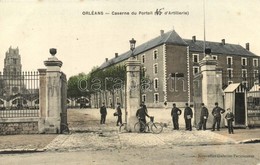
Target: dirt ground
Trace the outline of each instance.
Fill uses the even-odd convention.
[[[55,134],[35,134],[31,135],[10,135],[0,136],[0,149],[23,149],[21,148],[30,149],[40,149],[46,146],[55,139],[59,135]],[[68,120],[69,126],[72,130],[72,133],[81,129],[84,131],[89,130],[96,128],[100,128],[99,119],[100,118],[99,109],[68,109]],[[249,139],[260,138],[260,133],[259,129],[235,129],[235,134],[227,134],[227,128],[222,128],[221,131],[216,131],[216,133],[229,137],[237,141],[241,141]],[[168,128],[172,128],[171,122],[171,118],[168,117],[168,110],[161,110],[166,112],[164,113],[158,113],[158,110],[150,110],[149,112],[156,117],[157,120],[165,121],[169,124]],[[113,115],[114,109],[108,109],[108,112],[106,126],[110,126],[115,128],[116,123],[116,119]],[[184,129],[184,121],[180,120],[180,125],[181,129]]]

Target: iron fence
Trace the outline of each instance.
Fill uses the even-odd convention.
[[[1,118],[24,117],[37,117],[39,114],[39,76],[38,72],[5,72],[1,73],[0,71],[0,116]]]

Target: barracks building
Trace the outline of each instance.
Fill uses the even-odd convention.
[[[194,76],[200,72],[199,61],[204,58],[204,42],[196,39],[196,36],[192,36],[191,39],[184,39],[178,35],[176,31],[172,30],[166,33],[161,29],[160,35],[136,47],[132,54],[141,62],[141,69],[142,75],[148,80],[146,87],[148,89],[141,92],[141,99],[145,102],[148,107],[164,107],[166,102],[169,105],[174,102],[182,106],[187,102],[193,104],[193,82]],[[249,48],[249,43],[246,43],[244,48],[242,45],[226,43],[224,38],[219,42],[206,41],[205,46],[211,48],[211,54],[214,59],[217,60],[217,69],[222,70],[223,91],[230,83],[242,83],[246,88],[250,89],[258,81],[259,65],[259,56],[251,52]],[[124,91],[115,91],[114,95],[110,94],[95,96],[93,94],[91,98],[92,106],[100,106],[95,104],[105,101],[107,106],[114,105],[119,102],[124,106],[125,99],[124,96]],[[114,58],[110,59],[106,58],[106,60],[99,68],[102,70],[114,65],[125,65],[125,61],[130,57],[132,52],[130,50],[125,53],[121,54],[116,53]]]

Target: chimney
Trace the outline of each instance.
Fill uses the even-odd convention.
[[[246,48],[249,52],[250,49],[250,47],[249,43],[246,43]]]
[[[192,36],[192,41],[195,42],[196,42],[196,36]]]
[[[225,39],[222,39],[222,44],[225,45]]]
[[[108,62],[108,58],[105,58],[105,61]]]
[[[115,58],[119,57],[118,56],[118,53],[115,53]]]
[[[161,37],[164,33],[164,30],[160,30]]]

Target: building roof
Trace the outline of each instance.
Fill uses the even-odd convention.
[[[239,87],[240,83],[231,83],[233,84],[229,84],[228,87],[223,91],[226,93],[232,92],[231,93],[233,92]]]
[[[240,45],[236,44],[231,44],[227,43],[223,44],[222,42],[214,42],[206,41],[205,43],[206,47],[207,47],[211,48],[211,53],[214,54],[220,54],[231,55],[256,56],[258,56],[246,49]],[[189,50],[193,52],[203,52],[204,45],[204,41],[198,40],[195,41],[195,42],[192,40],[184,39],[185,42],[188,43],[189,47]]]
[[[170,44],[184,46],[189,46],[189,50],[193,52],[203,53],[204,41],[196,40],[195,42],[192,40],[187,39],[183,39],[177,34],[175,30],[171,30],[170,32],[164,33],[157,37],[136,47],[133,53],[134,55],[135,56],[140,54],[146,51],[163,44]],[[205,43],[206,47],[210,47],[213,55],[214,54],[236,55],[257,56],[255,54],[244,48],[240,45],[236,44],[229,44],[227,43],[223,44],[222,42],[212,42],[206,41]],[[116,64],[127,59],[131,56],[131,52],[130,50],[126,52],[103,63],[99,68],[99,69],[103,69],[111,65]]]
[[[157,46],[164,44],[164,43],[177,45],[184,46],[188,46],[186,42],[177,34],[175,30],[173,30],[166,33],[164,33],[157,37],[151,40],[136,47],[133,53],[134,55],[135,56],[141,53],[151,49]],[[115,64],[127,59],[131,56],[131,52],[130,50],[120,55],[119,56],[109,60],[108,61],[103,63],[103,64],[98,68],[103,69],[111,65],[111,64]]]

